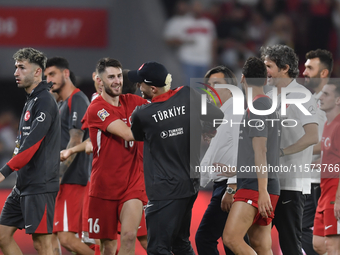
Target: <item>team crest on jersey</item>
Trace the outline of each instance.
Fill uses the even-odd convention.
[[[325,149],[328,149],[331,145],[331,141],[329,137],[327,137],[324,141],[324,145]]]
[[[103,108],[102,110],[98,111],[98,113],[97,114],[102,121],[105,121],[106,117],[108,117],[110,114]]]
[[[29,120],[30,116],[30,112],[27,110],[24,116],[24,120],[27,121]]]

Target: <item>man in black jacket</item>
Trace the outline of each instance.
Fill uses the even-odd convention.
[[[17,180],[16,185],[7,199],[0,216],[0,248],[4,254],[23,254],[12,236],[18,228],[21,229],[25,228],[27,234],[32,234],[32,237],[35,249],[41,254],[53,255],[51,240],[51,236],[53,225],[53,220],[55,199],[59,188],[59,172],[60,124],[59,111],[55,100],[49,92],[50,86],[44,81],[42,81],[42,76],[46,63],[46,58],[43,53],[32,48],[23,48],[16,52],[13,57],[15,61],[15,70],[14,74],[18,87],[24,88],[27,94],[27,100],[21,116],[19,128],[19,134],[14,152],[13,158],[5,165],[0,170],[0,182],[14,171],[17,171]]]
[[[147,251],[149,255],[158,254],[194,254],[189,239],[192,208],[199,189],[199,173],[195,172],[195,167],[199,166],[200,146],[202,129],[201,121],[206,121],[212,123],[214,119],[223,119],[223,113],[216,107],[207,102],[206,109],[207,115],[201,115],[201,95],[190,87],[179,87],[170,91],[171,81],[171,76],[163,65],[156,62],[146,62],[139,69],[128,73],[130,81],[140,83],[143,97],[152,100],[151,104],[137,107],[132,116],[132,123],[131,130],[136,141],[144,141],[144,171],[146,191],[149,201],[145,209],[148,237],[148,244]]]

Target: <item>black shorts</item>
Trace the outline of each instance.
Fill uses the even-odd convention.
[[[57,195],[57,192],[22,196],[19,195],[19,192],[15,187],[7,198],[4,206],[0,216],[0,223],[1,225],[17,227],[17,228],[26,230],[26,234],[45,234],[52,233],[53,227],[53,219],[54,215],[55,199]]]

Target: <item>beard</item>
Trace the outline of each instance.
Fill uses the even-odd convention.
[[[309,79],[307,82],[306,79],[304,85],[308,88],[313,89],[317,88],[321,82],[321,78],[319,77],[308,77]]]
[[[24,88],[24,89],[28,88],[33,85],[34,81],[34,74],[32,73],[27,75],[26,75],[22,81],[21,80],[21,84],[17,84],[19,88]]]
[[[59,94],[61,90],[65,85],[66,84],[65,79],[62,75],[62,79],[59,87],[55,89],[53,89],[53,87],[56,83],[53,84],[52,88],[52,92]]]
[[[112,97],[116,97],[122,94],[122,87],[121,85],[120,89],[118,93],[113,92],[110,86],[106,84],[103,82],[103,87],[105,91],[108,95]]]
[[[153,97],[149,94],[145,92],[141,91],[142,98],[149,100],[153,99],[151,98]]]

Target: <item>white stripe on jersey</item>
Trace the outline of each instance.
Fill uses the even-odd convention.
[[[99,156],[99,152],[101,147],[101,135],[102,131],[99,129],[98,128],[97,137],[97,144],[98,148],[97,152],[97,156]]]
[[[340,220],[337,220],[337,233],[339,236],[340,232]]]
[[[64,210],[63,229],[64,232],[68,232],[68,223],[67,208],[67,204],[65,199],[64,204]]]
[[[99,94],[95,92],[95,94],[94,92],[91,98],[91,102],[99,96]]]

